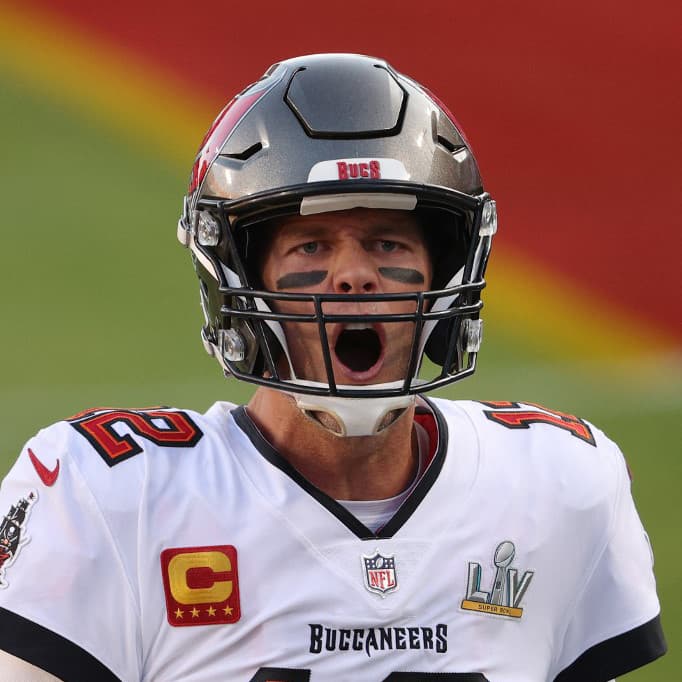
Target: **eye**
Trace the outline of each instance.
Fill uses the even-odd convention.
[[[311,241],[303,244],[300,248],[303,253],[308,254],[313,254],[317,252],[319,247],[319,243],[315,241]]]
[[[380,250],[383,252],[391,252],[395,251],[398,247],[398,243],[394,241],[390,240],[382,240],[379,242]]]

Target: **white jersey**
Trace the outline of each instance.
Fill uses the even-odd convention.
[[[304,480],[262,437],[244,409],[218,402],[205,415],[173,409],[88,411],[43,430],[29,442],[0,488],[0,648],[66,680],[190,682],[410,682],[439,679],[460,682],[604,681],[648,662],[665,652],[648,541],[633,504],[626,465],[617,447],[589,423],[530,404],[434,401],[419,419],[431,434],[430,464],[411,494],[385,526],[374,534],[342,506]]]

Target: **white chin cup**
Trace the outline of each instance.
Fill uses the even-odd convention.
[[[331,433],[339,437],[368,436],[379,434],[384,418],[391,412],[397,410],[404,411],[415,403],[415,395],[396,396],[379,398],[358,398],[310,395],[291,392],[290,394],[295,400],[297,406],[303,413]],[[367,386],[357,386],[353,385],[339,386],[340,389],[357,390],[372,388],[397,388],[403,385],[403,381]],[[314,413],[324,413],[332,417],[338,426],[338,430],[331,429],[314,417]],[[301,385],[326,387],[326,384],[300,380],[296,380]]]

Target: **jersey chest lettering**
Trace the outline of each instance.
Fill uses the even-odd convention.
[[[422,650],[446,653],[448,648],[447,633],[448,625],[440,622],[434,626],[355,628],[349,629],[324,626],[320,623],[309,624],[310,634],[309,653],[356,651],[364,652],[369,657],[379,651],[404,650]]]

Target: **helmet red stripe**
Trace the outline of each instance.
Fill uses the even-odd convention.
[[[255,92],[236,97],[227,104],[216,119],[204,138],[192,169],[188,193],[191,193],[197,189],[203,180],[208,169],[219,153],[230,134],[245,114],[258,99],[268,90],[262,89]]]

